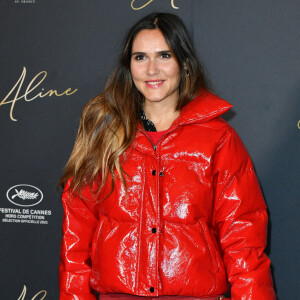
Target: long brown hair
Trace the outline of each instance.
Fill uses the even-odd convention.
[[[125,186],[125,174],[119,159],[129,146],[136,134],[139,115],[138,109],[144,97],[136,88],[131,77],[130,64],[133,40],[142,29],[160,29],[177,60],[181,71],[181,79],[179,89],[179,99],[176,109],[180,110],[198,93],[201,88],[208,88],[203,71],[196,54],[189,34],[184,24],[178,16],[167,13],[153,13],[143,18],[130,28],[124,42],[124,46],[115,70],[106,85],[104,92],[90,100],[83,110],[77,136],[74,147],[58,185],[63,185],[67,179],[72,178],[70,189],[78,193],[85,184],[91,185],[99,177],[98,191],[100,191],[110,176],[112,184],[111,192],[114,188],[115,176],[119,177]]]

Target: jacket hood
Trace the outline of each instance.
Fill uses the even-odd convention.
[[[181,125],[197,123],[202,123],[218,117],[228,111],[228,110],[234,106],[232,105],[218,96],[207,90],[201,90],[198,96],[192,100],[185,106],[183,108],[178,119],[178,125]]]

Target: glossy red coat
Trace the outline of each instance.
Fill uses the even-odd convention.
[[[91,289],[104,293],[124,293],[142,296],[179,295],[202,297],[224,294],[227,290],[229,280],[231,287],[231,300],[264,300],[275,299],[270,272],[270,261],[265,254],[267,218],[266,207],[255,172],[247,151],[233,128],[219,116],[233,106],[210,92],[204,92],[182,109],[180,115],[174,122],[170,131],[161,138],[155,151],[146,133],[140,125],[135,139],[124,155],[123,168],[130,177],[126,177],[128,198],[121,183],[117,179],[114,191],[106,200],[96,204],[87,187],[83,192],[84,197],[72,196],[70,201],[69,179],[66,185],[62,198],[64,210],[63,229],[60,268],[60,299],[88,300],[96,298]],[[99,198],[111,189],[108,183]]]

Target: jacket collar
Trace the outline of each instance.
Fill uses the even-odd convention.
[[[197,97],[190,101],[187,105],[183,107],[178,118],[174,121],[171,129],[181,125],[196,124],[204,123],[218,117],[228,111],[233,105],[224,100],[216,95],[210,91],[203,89],[199,93]],[[143,125],[139,122],[138,126],[138,130],[135,139],[131,145],[133,147],[147,154],[155,156],[155,152],[152,147],[150,140],[146,137],[145,137]]]
[[[218,117],[228,111],[233,105],[224,100],[213,93],[207,90],[202,89],[199,93],[197,97],[192,100],[185,106],[183,108],[178,119],[178,125],[182,125],[198,123],[203,123]]]

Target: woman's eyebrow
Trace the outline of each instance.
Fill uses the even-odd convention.
[[[160,54],[163,53],[171,53],[171,51],[169,50],[163,50],[156,52]]]
[[[144,55],[147,53],[143,52],[134,52],[130,55]]]
[[[169,50],[162,50],[155,52],[159,54],[164,53],[171,53],[171,51]],[[144,55],[148,53],[145,52],[134,52],[130,55]]]

